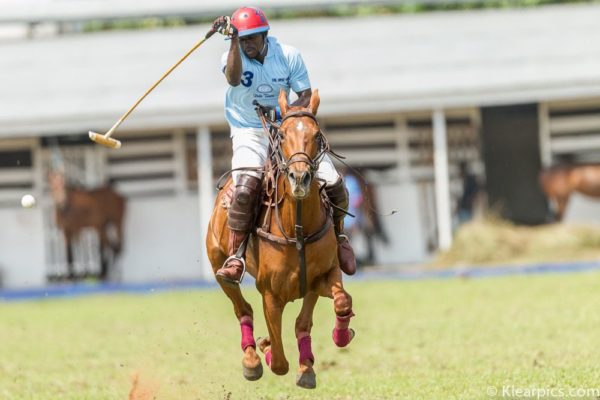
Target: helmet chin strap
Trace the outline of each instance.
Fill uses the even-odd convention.
[[[264,36],[263,43],[264,41],[262,49],[260,51],[260,55],[263,59],[264,58],[267,52],[268,48],[268,42],[266,36]]]

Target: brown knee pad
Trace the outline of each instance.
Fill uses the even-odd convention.
[[[334,184],[330,186],[326,186],[325,190],[327,195],[332,203],[341,209],[333,208],[333,220],[337,234],[340,234],[343,230],[343,221],[346,214],[342,210],[347,211],[349,207],[349,195],[344,182],[343,178],[341,176]]]
[[[261,187],[262,180],[254,176],[245,174],[240,176],[234,192],[231,206],[228,212],[228,225],[231,230],[246,232],[249,231],[254,220],[256,207]]]

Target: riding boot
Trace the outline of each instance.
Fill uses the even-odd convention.
[[[341,177],[331,186],[326,186],[325,190],[332,204],[335,206],[333,210],[333,220],[335,232],[338,240],[338,257],[341,270],[348,275],[353,275],[356,271],[356,261],[354,252],[349,242],[348,238],[344,233],[344,218],[346,214],[343,212],[348,210],[349,204],[349,196],[343,180]]]
[[[226,284],[239,284],[242,280],[245,269],[244,251],[238,255],[238,250],[250,232],[255,219],[257,200],[259,196],[262,182],[259,178],[249,175],[240,175],[232,197],[232,202],[228,212],[228,226],[230,231],[228,245],[228,257],[224,264],[216,273],[217,279]]]

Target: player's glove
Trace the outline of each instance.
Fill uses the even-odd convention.
[[[231,20],[229,16],[221,16],[214,20],[212,27],[213,31],[219,32],[221,34],[229,38],[237,37],[238,33],[237,29],[232,23],[231,25]]]
[[[258,112],[269,120],[274,122],[282,119],[280,107],[278,106],[273,107],[265,106],[261,105],[257,100],[253,100],[253,104]]]
[[[263,116],[268,120],[274,122],[281,120],[281,112],[279,106],[272,107],[268,106],[259,106],[259,109]]]
[[[277,106],[273,108],[269,108],[267,115],[268,118],[272,121],[277,121],[281,120],[281,111],[279,106]]]

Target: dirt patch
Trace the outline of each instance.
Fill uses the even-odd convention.
[[[147,377],[141,377],[140,372],[134,372],[131,377],[131,388],[129,393],[128,400],[155,400],[158,392],[159,386],[158,382],[154,380]]]

